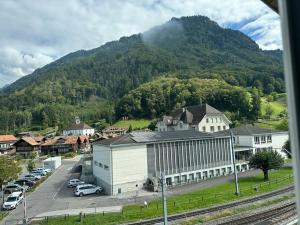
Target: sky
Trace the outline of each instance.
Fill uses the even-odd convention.
[[[256,41],[262,49],[282,49],[279,16],[266,6],[259,0],[140,0],[34,0],[0,0],[0,87],[2,87],[67,54],[82,49],[90,49],[98,47],[109,41],[116,40],[121,37],[143,32],[154,26],[162,24],[174,17],[201,15],[207,16],[223,27],[238,30],[246,34]]]

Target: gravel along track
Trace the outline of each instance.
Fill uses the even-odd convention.
[[[231,220],[223,222],[217,223],[219,225],[273,225],[282,224],[282,222],[296,215],[296,206],[295,202],[291,202],[291,203],[286,204],[270,209],[262,211],[263,212],[256,213],[252,215],[246,216],[242,218],[235,218]]]
[[[239,206],[246,204],[253,203],[262,200],[266,199],[282,194],[289,192],[293,190],[294,190],[294,186],[290,186],[290,187],[285,188],[275,191],[261,195],[255,197],[233,202],[228,204],[221,205],[209,208],[206,208],[188,212],[178,214],[170,215],[168,217],[168,221],[174,221],[187,218],[192,217],[198,216],[204,214],[216,212],[222,210]],[[154,219],[146,220],[130,223],[127,224],[129,225],[152,225],[158,223],[160,223],[164,220],[161,218],[156,218]],[[248,223],[243,223],[246,224]]]

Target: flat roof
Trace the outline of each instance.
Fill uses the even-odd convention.
[[[108,145],[108,146],[112,145],[133,144],[144,143],[148,143],[168,141],[179,141],[199,139],[199,140],[204,139],[211,139],[225,137],[229,137],[229,133],[223,133],[219,132],[211,133],[202,132],[191,130],[184,130],[182,131],[176,131],[154,132],[134,132],[126,134],[113,138],[94,142],[93,144],[98,145]]]

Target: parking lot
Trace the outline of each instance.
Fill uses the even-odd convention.
[[[136,201],[136,199],[131,196],[120,196],[114,197],[94,194],[81,197],[74,197],[74,188],[68,188],[67,185],[68,181],[72,178],[76,178],[80,175],[72,171],[79,159],[74,159],[72,160],[62,160],[62,166],[55,170],[53,174],[33,192],[29,194],[26,199],[27,205],[27,217],[30,218],[35,217],[47,212],[62,210],[84,208],[90,208],[112,206],[117,206]],[[21,204],[6,217],[0,224],[2,225],[16,224],[16,220],[21,221],[23,217],[23,204]],[[153,193],[145,193],[146,196],[137,199],[141,201],[145,198],[153,198]]]

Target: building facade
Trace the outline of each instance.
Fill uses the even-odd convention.
[[[283,147],[286,142],[289,138],[288,131],[279,131],[268,129],[248,125],[232,129],[234,137],[234,141],[236,148],[235,146],[236,151],[239,149],[244,149],[248,148],[252,150],[252,154],[256,153],[255,152],[268,149],[269,150],[274,150],[278,152],[282,157],[286,158],[287,156],[285,152],[283,151]]]
[[[231,141],[229,134],[213,134],[189,130],[187,131],[159,132],[135,132],[111,139],[101,141],[93,144],[93,171],[97,184],[102,186],[107,194],[114,195],[120,193],[131,191],[136,191],[142,188],[152,189],[154,192],[158,187],[158,180],[164,172],[167,185],[174,185],[194,182],[213,177],[231,174],[233,170],[232,164]],[[237,163],[237,166],[241,169],[242,165],[247,169],[247,161]]]
[[[41,149],[41,145],[37,142],[36,142],[34,138],[30,137],[23,137],[13,144],[14,147],[15,145],[16,150],[16,154],[17,154],[24,158],[28,158],[33,154],[35,154],[37,157],[40,153]]]
[[[157,131],[161,132],[166,131],[193,130],[212,133],[229,129],[231,122],[224,114],[211,106],[207,104],[199,105],[186,107],[181,109],[178,109],[172,112],[170,116],[164,116],[162,121],[159,121],[156,126]]]
[[[15,147],[13,145],[17,140],[17,138],[13,135],[0,135],[0,155],[14,154],[15,152]]]
[[[71,135],[80,135],[93,136],[95,133],[95,129],[86,124],[81,122],[78,116],[77,118],[76,116],[75,121],[75,122],[68,127],[63,130],[63,134],[64,136]]]

